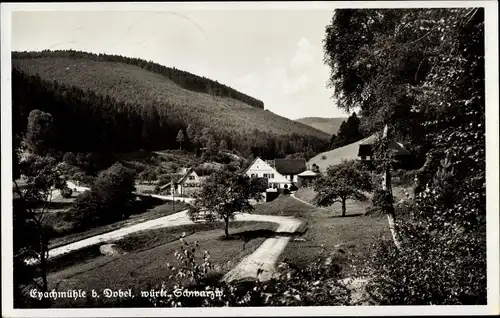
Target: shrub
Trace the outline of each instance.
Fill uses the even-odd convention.
[[[113,166],[99,173],[97,179],[95,180],[93,190],[99,197],[103,213],[102,218],[107,220],[107,222],[112,222],[128,216],[135,200],[135,196],[132,191],[135,191],[135,182],[133,172],[119,163],[115,163]]]
[[[75,200],[74,205],[71,210],[71,214],[76,224],[76,227],[80,229],[87,229],[101,223],[101,217],[100,202],[99,198],[96,193],[91,190],[88,190],[78,196]]]
[[[321,155],[321,160],[326,160],[327,158],[327,156],[325,155]]]
[[[392,242],[386,242],[379,246],[374,247],[375,253],[372,257],[368,257],[367,266],[373,269],[372,275],[373,279],[367,286],[367,290],[373,299],[380,305],[417,305],[440,304],[444,305],[455,304],[486,304],[486,291],[484,287],[486,276],[477,274],[486,272],[482,265],[481,254],[486,248],[476,239],[476,235],[464,233],[460,235],[442,232],[438,235],[430,235],[425,225],[409,222],[399,222],[398,230],[404,239],[403,244],[408,248],[397,249]],[[466,246],[472,243],[477,243],[475,252],[471,253]]]
[[[378,189],[374,192],[373,196],[372,201],[373,206],[378,208],[382,211],[387,211],[388,208],[393,204],[394,200],[394,199],[390,192],[386,190]]]
[[[75,155],[71,152],[66,152],[63,156],[63,161],[69,165],[76,165],[77,163],[77,159]]]
[[[415,179],[417,172],[416,170],[408,170],[400,169],[391,172],[393,185],[397,186],[408,187],[413,186],[415,183]]]
[[[61,190],[61,196],[64,198],[69,198],[71,197],[73,192],[71,188],[66,187]]]

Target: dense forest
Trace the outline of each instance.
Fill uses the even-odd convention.
[[[122,63],[96,62],[83,57],[90,56],[94,59],[120,59],[115,57],[74,52],[43,52],[39,53],[14,53],[12,76],[13,98],[13,127],[15,133],[22,134],[26,128],[28,114],[35,108],[53,115],[55,131],[54,147],[63,152],[124,152],[141,150],[179,149],[177,138],[181,129],[185,135],[185,150],[198,151],[207,147],[208,140],[219,145],[223,139],[227,149],[237,151],[247,156],[253,155],[271,159],[293,153],[323,151],[328,145],[328,135],[313,128],[236,100],[231,90],[231,98],[224,98],[211,94],[195,92],[182,88],[165,77]],[[58,54],[62,56],[78,56],[80,63],[75,67],[75,60],[51,57]],[[157,64],[130,59],[146,68]],[[169,71],[170,76],[189,73]],[[198,77],[186,75],[186,83]],[[168,68],[162,68],[167,73]]]

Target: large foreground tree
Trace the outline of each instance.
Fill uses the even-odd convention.
[[[486,300],[486,242],[485,237],[486,217],[485,186],[484,15],[483,8],[456,8],[452,9],[435,9],[337,10],[326,32],[324,43],[325,61],[331,68],[330,84],[341,107],[347,110],[359,108],[362,128],[371,132],[380,131],[386,124],[398,139],[405,141],[411,150],[425,163],[418,173],[414,205],[396,206],[396,213],[405,212],[405,219],[400,218],[396,225],[401,238],[401,250],[388,245],[374,261],[372,265],[374,281],[372,288],[373,295],[383,304],[484,304]]]
[[[48,211],[53,197],[56,192],[67,188],[60,166],[54,158],[47,156],[29,155],[19,162],[15,161],[14,164],[23,178],[24,184],[20,185],[18,180],[14,179],[13,230],[14,236],[13,240],[14,246],[14,288],[16,296],[22,299],[26,288],[33,288],[46,292],[48,288],[47,275],[48,269],[47,267],[49,236],[52,229],[46,221]]]

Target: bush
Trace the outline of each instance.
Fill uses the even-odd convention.
[[[75,155],[71,152],[66,152],[63,156],[63,161],[69,165],[76,165],[77,163],[77,159]]]
[[[372,206],[368,207],[366,213],[367,214],[383,214],[388,212],[392,207],[393,201],[394,203],[394,199],[393,197],[389,191],[378,188],[374,191],[372,199]]]
[[[105,170],[100,172],[94,183],[92,190],[86,191],[75,199],[72,213],[79,227],[86,228],[92,227],[98,224],[108,224],[128,217],[133,210],[135,199],[135,195],[131,192],[135,191],[133,173],[118,163]]]
[[[106,219],[110,222],[116,221],[128,216],[135,200],[135,196],[132,191],[135,191],[135,182],[133,172],[119,163],[115,163],[113,166],[99,173],[97,179],[95,180],[93,189],[100,198],[101,207],[103,212],[102,218]]]
[[[71,210],[71,214],[76,224],[76,227],[83,230],[94,227],[94,226],[102,223],[100,206],[100,202],[99,198],[97,194],[91,190],[88,190],[78,196],[75,200],[74,205]]]
[[[482,263],[480,249],[483,253],[486,247],[477,240],[475,234],[463,234],[458,236],[453,233],[446,234],[442,232],[438,235],[430,235],[425,225],[409,222],[399,222],[398,230],[404,239],[403,244],[408,247],[398,250],[392,242],[386,242],[379,246],[375,246],[376,253],[371,257],[366,258],[368,267],[373,269],[372,275],[373,279],[367,286],[367,290],[373,299],[380,305],[421,305],[440,304],[444,305],[457,304],[480,305],[486,303],[485,275],[478,275],[478,271],[485,273]],[[472,253],[466,247],[472,243],[476,243],[477,250]]]
[[[73,190],[67,187],[66,187],[61,190],[61,196],[64,198],[70,198],[72,196]]]
[[[325,155],[321,155],[321,160],[326,160],[327,158],[327,156]]]
[[[392,180],[393,185],[397,186],[408,187],[413,186],[415,183],[415,179],[417,172],[417,170],[408,170],[400,169],[391,172]]]

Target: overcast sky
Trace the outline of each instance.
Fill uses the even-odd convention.
[[[330,68],[323,64],[322,42],[325,28],[332,18],[333,10],[304,10],[296,11],[284,10],[236,11],[183,11],[134,12],[120,11],[96,12],[74,11],[60,12],[12,12],[12,50],[23,51],[50,49],[72,49],[100,53],[108,53],[151,60],[160,64],[184,70],[216,80],[263,101],[266,108],[280,115],[293,119],[312,116],[325,117],[345,117],[345,113],[335,107],[335,103],[331,98],[333,91],[325,87]]]

